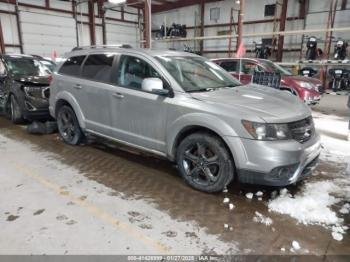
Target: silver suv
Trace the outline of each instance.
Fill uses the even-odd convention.
[[[281,186],[293,183],[309,175],[316,164],[320,149],[319,137],[315,131],[310,110],[294,96],[288,93],[252,84],[244,86],[219,66],[204,58],[193,54],[173,51],[135,49],[128,47],[89,47],[75,49],[66,56],[66,60],[59,65],[53,75],[50,100],[50,114],[57,119],[59,132],[65,142],[69,144],[80,144],[87,133],[96,135],[165,157],[177,163],[180,174],[189,185],[196,189],[208,192],[222,191],[233,179],[248,183]]]

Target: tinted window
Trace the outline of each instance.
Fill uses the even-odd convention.
[[[74,76],[79,76],[80,74],[80,67],[83,62],[83,61],[85,58],[85,56],[75,56],[77,57],[72,57],[67,59],[61,68],[60,67],[59,73]]]
[[[118,71],[118,85],[121,86],[133,88],[137,89],[141,89],[143,79],[148,78],[161,78],[161,77],[154,68],[140,58],[129,56],[122,56],[119,64]]]
[[[226,61],[221,63],[220,62],[220,66],[226,70],[226,71],[231,72],[236,72],[237,70],[237,61]]]
[[[85,62],[83,68],[83,74],[82,72],[83,77],[97,81],[103,82],[107,82],[107,83],[111,82],[111,72],[115,55],[113,54],[98,54],[94,55],[90,55],[86,61]]]

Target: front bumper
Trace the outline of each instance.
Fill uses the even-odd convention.
[[[50,113],[49,110],[49,106],[48,99],[41,98],[37,98],[25,96],[23,97],[22,106],[22,113],[24,118],[28,120],[42,120],[51,119]]]
[[[310,175],[317,164],[319,155],[321,151],[321,146],[319,136],[316,133],[310,140],[304,143],[300,143],[294,140],[282,141],[260,141],[235,137],[226,138],[234,158],[236,167],[238,180],[243,183],[247,183],[274,186],[285,186],[296,182]]]

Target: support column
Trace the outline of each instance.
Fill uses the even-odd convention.
[[[201,0],[200,5],[201,11],[200,32],[200,36],[203,37],[204,35],[204,26],[205,10],[205,0]],[[204,44],[204,40],[200,40],[200,52],[201,56],[203,54]]]
[[[1,20],[0,21],[0,53],[3,54],[5,53],[5,44],[3,34]]]
[[[20,51],[23,55],[24,50],[23,52],[23,45],[22,30],[20,21],[19,12],[18,3],[17,1],[15,7],[16,19],[17,27],[19,42],[20,47]]]
[[[91,0],[88,3],[88,10],[89,22],[90,40],[91,45],[96,45],[96,32],[95,27],[96,29],[95,21],[94,2],[95,1]]]
[[[144,13],[144,48],[151,48],[151,0],[145,0]]]
[[[280,26],[279,31],[285,31],[286,18],[287,14],[288,0],[283,0],[282,7],[280,22]],[[282,61],[283,55],[284,39],[284,35],[279,35],[278,42],[278,46],[276,60],[278,61]]]
[[[237,51],[242,41],[243,28],[245,5],[245,0],[241,0],[240,3],[240,7],[238,17],[238,33],[236,49]]]
[[[107,41],[106,24],[105,18],[106,14],[106,9],[104,7],[104,0],[98,0],[97,5],[98,3],[98,14],[99,16],[102,20],[102,37],[103,45],[107,45]]]

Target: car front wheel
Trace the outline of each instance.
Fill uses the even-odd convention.
[[[222,140],[216,136],[208,133],[194,133],[182,140],[177,151],[177,160],[178,168],[184,180],[192,187],[198,190],[210,193],[222,191],[232,180],[234,176],[234,167],[231,155],[228,151],[227,148]]]
[[[76,145],[80,144],[82,141],[84,137],[84,135],[79,125],[79,123],[75,114],[73,110],[70,106],[64,105],[59,108],[57,115],[57,124],[60,135],[67,144]]]
[[[20,107],[16,98],[14,95],[11,95],[10,100],[9,110],[9,114],[11,121],[15,124],[21,124],[25,121],[24,120]]]

